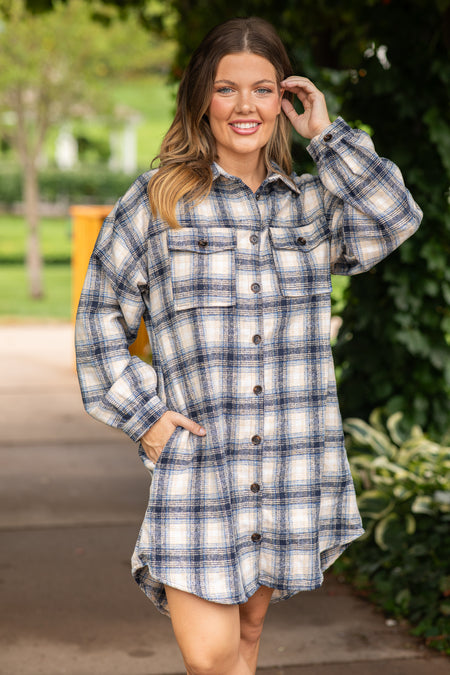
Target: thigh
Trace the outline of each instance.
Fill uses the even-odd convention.
[[[240,628],[239,606],[215,603],[178,589],[166,585],[165,588],[175,637],[186,662],[197,661],[200,654],[208,655],[213,660],[222,658],[226,659],[239,652]]]

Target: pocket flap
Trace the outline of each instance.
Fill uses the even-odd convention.
[[[269,227],[270,235],[273,247],[279,249],[287,249],[307,252],[312,250],[329,237],[329,231],[325,221],[318,221],[311,224],[295,227],[286,228],[280,227]]]
[[[168,246],[169,250],[189,251],[203,254],[207,254],[230,249],[236,248],[236,232],[229,228],[212,227],[210,228],[184,228],[181,230],[167,230]]]

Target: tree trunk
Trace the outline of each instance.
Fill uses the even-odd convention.
[[[29,160],[25,163],[24,170],[24,190],[25,216],[28,227],[26,258],[26,263],[30,296],[35,299],[42,298],[44,294],[43,283],[43,264],[40,246],[39,229],[39,216],[38,212],[39,200],[38,175],[36,165],[33,160]]]

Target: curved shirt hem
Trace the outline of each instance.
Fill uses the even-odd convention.
[[[134,560],[132,570],[132,575],[140,588],[162,614],[171,617],[163,584],[167,584],[174,588],[190,593],[208,601],[226,605],[242,604],[248,601],[261,585],[273,588],[274,592],[270,600],[271,604],[290,599],[299,592],[310,591],[320,588],[323,582],[323,574],[337,559],[352,542],[364,533],[364,528],[359,529],[337,542],[331,547],[320,552],[320,568],[316,576],[311,578],[309,582],[294,585],[289,589],[284,586],[277,585],[276,580],[271,579],[262,573],[249,587],[248,591],[228,599],[221,597],[220,599],[208,597],[206,593],[199,592],[198,589],[193,590],[191,585],[187,583],[175,583],[163,575],[156,575],[151,571],[150,564],[137,552],[133,555]],[[157,583],[161,585],[160,591],[156,587]]]

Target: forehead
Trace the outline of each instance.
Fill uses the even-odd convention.
[[[261,56],[245,52],[242,53],[228,54],[221,59],[218,65],[215,80],[220,80],[224,79],[232,81],[248,81],[271,80],[276,82],[277,78],[275,69],[269,60]]]

